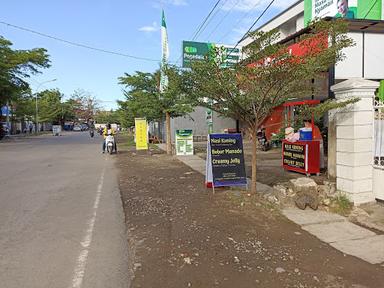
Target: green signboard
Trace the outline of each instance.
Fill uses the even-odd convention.
[[[384,19],[383,8],[384,0],[304,0],[304,18],[305,26],[307,26],[309,22],[316,18],[333,17],[343,17],[351,19],[359,19],[380,20]]]
[[[241,58],[241,49],[237,47],[224,45],[220,45],[212,43],[201,42],[187,41],[183,41],[182,50],[183,48],[183,68],[190,68],[193,61],[202,61],[209,56],[210,51],[215,48],[220,48],[222,55],[220,55],[223,61],[222,67],[229,67],[234,64],[238,62]]]
[[[176,155],[193,155],[193,131],[191,130],[176,130],[175,145],[176,143]]]

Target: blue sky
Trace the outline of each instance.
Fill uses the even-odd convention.
[[[39,88],[39,83],[53,79],[58,80],[40,86],[40,90],[44,89],[57,88],[68,97],[77,89],[88,91],[102,101],[102,106],[107,109],[116,108],[115,100],[123,99],[122,86],[118,84],[118,77],[137,71],[152,72],[158,68],[161,55],[160,29],[161,21],[161,8],[165,11],[170,49],[170,61],[175,62],[180,58],[182,40],[190,40],[197,28],[218,0],[108,0],[33,0],[4,0],[1,5],[0,14],[0,21],[26,28],[69,41],[120,53],[153,59],[156,61],[142,61],[120,56],[98,52],[67,44],[8,26],[0,23],[0,35],[13,42],[13,49],[29,49],[42,46],[48,50],[52,66],[29,80],[33,89]],[[207,41],[215,43],[228,44],[236,43],[271,0],[222,0],[204,30],[195,40],[203,42]],[[265,22],[297,0],[276,0],[274,4],[261,20],[258,26]]]

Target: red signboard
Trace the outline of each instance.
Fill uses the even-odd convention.
[[[284,140],[282,142],[282,164],[285,169],[309,175],[312,174],[320,174],[320,141],[303,141],[291,142]]]

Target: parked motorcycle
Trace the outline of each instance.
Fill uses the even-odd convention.
[[[266,136],[265,132],[265,128],[261,128],[257,133],[257,136],[258,142],[263,152],[264,151],[268,151],[271,147],[271,146]]]

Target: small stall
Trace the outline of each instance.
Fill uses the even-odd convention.
[[[313,139],[313,133],[317,127],[315,127],[313,114],[310,122],[312,127],[302,127],[296,134],[291,126],[292,126],[296,116],[299,106],[308,105],[316,105],[321,102],[317,100],[302,100],[304,101],[288,102],[284,104],[285,116],[285,121],[288,128],[286,130],[286,139],[282,141],[282,165],[284,169],[305,174],[309,176],[313,174],[319,175],[320,171],[321,149],[321,139]]]

